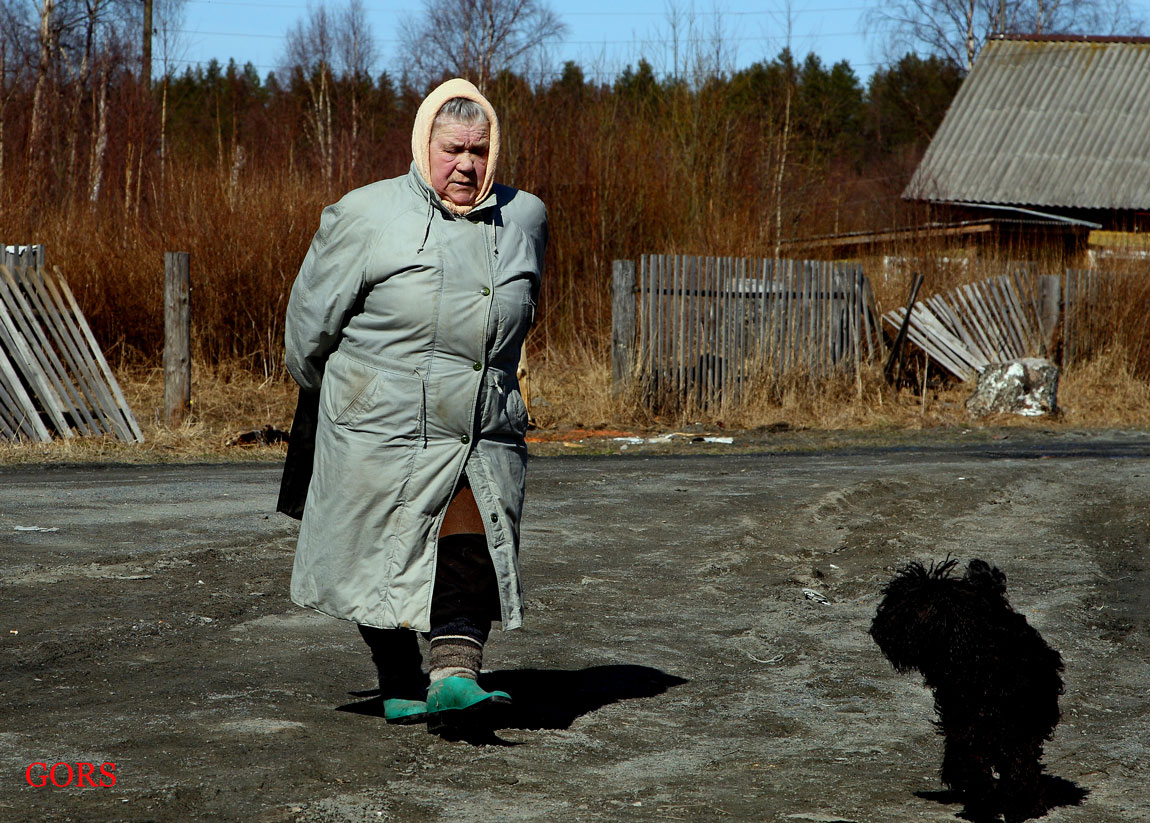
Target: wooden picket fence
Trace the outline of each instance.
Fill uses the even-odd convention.
[[[1103,273],[1097,270],[1067,270],[1063,273],[1062,288],[1064,310],[1061,339],[1062,345],[1062,364],[1069,364],[1088,357],[1096,352],[1102,340],[1106,339],[1106,316],[1097,309],[1108,286],[1112,286],[1116,275]]]
[[[43,246],[4,247],[0,262],[0,440],[51,440],[54,434],[67,439],[79,435],[111,435],[127,442],[141,442],[144,437],[71,291],[58,270],[50,272],[43,265]]]
[[[841,373],[859,373],[862,364],[881,356],[882,341],[869,283],[858,263],[663,255],[645,255],[640,259],[637,279],[631,261],[616,262],[613,343],[613,369],[615,380],[637,382],[652,407],[719,410],[738,402],[752,379],[777,378],[797,372],[820,380]]]

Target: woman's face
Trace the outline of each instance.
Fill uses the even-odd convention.
[[[449,120],[439,122],[433,129],[430,142],[430,157],[431,185],[440,197],[459,206],[470,206],[475,204],[475,199],[485,176],[489,145],[489,125],[485,123],[469,124]]]

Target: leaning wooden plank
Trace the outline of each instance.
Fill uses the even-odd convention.
[[[972,317],[976,319],[986,345],[985,354],[995,362],[1002,362],[1009,358],[1002,346],[1001,336],[998,331],[996,320],[988,310],[983,295],[973,284],[967,284],[960,289],[972,310]]]
[[[14,440],[24,436],[30,436],[36,439],[35,432],[25,420],[28,410],[23,402],[17,399],[14,395],[21,385],[15,375],[15,370],[9,360],[4,347],[0,344],[0,421],[3,425],[6,439]]]
[[[42,304],[39,293],[32,287],[19,288],[13,283],[14,293],[27,317],[38,317],[40,322],[34,324],[38,346],[51,368],[46,368],[50,375],[54,375],[54,383],[61,394],[61,400],[65,405],[64,410],[72,417],[72,425],[82,434],[99,434],[102,429],[89,410],[89,406],[75,386],[68,369],[57,354],[58,340],[55,348],[44,333],[45,326],[54,338],[55,330],[49,319],[49,312]]]
[[[972,354],[962,346],[961,341],[947,330],[921,301],[912,308],[910,333],[917,334],[929,341],[931,349],[935,354],[935,358],[949,365],[950,369],[959,376],[965,377],[974,367]]]
[[[953,321],[952,315],[946,311],[946,305],[942,295],[934,295],[920,302],[928,308],[942,326],[955,336],[961,338],[961,323],[956,324]]]
[[[96,433],[117,434],[117,414],[106,408],[100,393],[99,379],[82,353],[83,345],[78,343],[73,331],[61,316],[61,309],[47,288],[37,269],[24,269],[21,274],[22,280],[30,294],[34,295],[44,324],[49,330],[70,371],[75,386],[96,425]]]
[[[912,311],[910,319],[906,326],[906,340],[912,343],[953,374],[961,379],[965,379],[966,368],[957,362],[938,346],[932,337],[921,328],[920,318],[916,318],[917,312]],[[902,329],[907,310],[903,307],[899,307],[882,316],[892,326]]]
[[[130,410],[120,394],[118,385],[111,373],[79,307],[58,269],[54,269],[54,277],[43,270],[28,270],[26,278],[51,296],[50,315],[66,329],[76,346],[79,366],[88,383],[91,394],[99,400],[97,408],[113,427],[113,431],[124,441],[143,441]],[[123,405],[119,409],[113,390]]]
[[[58,311],[36,274],[38,270],[30,268],[21,270],[22,284],[31,304],[39,316],[42,324],[47,329],[55,344],[55,349],[63,356],[62,371],[73,390],[76,408],[83,411],[83,418],[89,422],[90,433],[116,433],[113,421],[102,408],[95,390],[89,385],[89,381],[76,357],[75,343],[58,320]]]
[[[26,425],[24,419],[27,415],[27,411],[20,404],[10,393],[4,375],[0,371],[0,434],[3,434],[5,440],[14,441],[30,435],[31,427]],[[8,359],[2,347],[0,347],[0,359]],[[34,433],[31,433],[32,438],[37,439]]]
[[[976,314],[960,290],[954,290],[947,295],[949,299],[943,301],[957,326],[961,328],[961,336],[971,350],[979,355],[984,361],[988,362],[993,359],[993,347]]]
[[[50,375],[51,367],[44,359],[33,328],[34,320],[16,300],[18,289],[7,268],[0,271],[0,326],[3,330],[10,353],[19,357],[18,365],[28,385],[34,392],[41,408],[61,436],[67,438],[72,438],[71,427],[67,421],[60,397]]]
[[[2,382],[0,382],[0,439],[10,442],[18,440],[20,436],[18,424],[15,418],[10,416],[8,409],[8,403],[7,394],[3,386]]]
[[[31,439],[46,442],[51,441],[52,436],[40,419],[33,402],[21,382],[3,347],[0,347],[0,381],[5,389],[5,398],[4,402],[10,413],[18,422],[19,429]]]
[[[40,406],[62,438],[72,438],[71,429],[64,417],[64,412],[59,397],[46,373],[36,344],[28,342],[31,331],[21,309],[9,293],[7,283],[0,277],[0,335],[24,378],[25,382],[36,395]],[[9,274],[6,268],[1,274]]]
[[[987,305],[994,314],[999,327],[999,334],[1002,340],[1009,359],[1015,359],[1023,355],[1023,348],[1021,340],[1017,333],[1005,302],[999,289],[997,277],[980,283],[981,288],[986,296]]]
[[[143,434],[131,410],[107,361],[67,283],[63,278],[58,268],[54,268],[57,283],[71,307],[75,317],[90,346],[102,373],[107,381],[107,385],[116,399],[124,419],[137,442],[144,442]]]
[[[1001,339],[996,320],[986,305],[984,296],[975,284],[967,284],[959,288],[964,296],[970,309],[970,315],[975,321],[980,330],[985,344],[984,351],[989,358],[996,362],[1001,362],[1004,358],[1004,353],[1001,347]]]
[[[1025,271],[1015,271],[1011,277],[1014,290],[1021,307],[1025,310],[1028,321],[1035,335],[1035,343],[1042,343],[1039,337],[1042,333],[1041,328],[1041,309],[1039,304],[1038,281],[1030,279]]]
[[[969,373],[966,365],[952,359],[945,352],[935,345],[935,341],[929,336],[925,334],[918,327],[910,326],[907,333],[907,341],[914,344],[936,362],[961,380],[966,381]],[[900,312],[906,309],[899,309]]]
[[[1001,286],[1012,311],[1023,346],[1022,356],[1026,356],[1036,353],[1038,346],[1038,336],[1028,314],[1025,309],[1025,304],[1016,285],[1015,277],[1003,276]]]
[[[8,269],[0,268],[0,302],[5,303],[19,325],[39,369],[49,385],[45,389],[37,388],[37,394],[61,436],[67,439],[73,437],[72,426],[82,434],[95,433],[88,427],[92,420],[81,400],[78,404],[67,370],[60,361],[37,318],[44,321],[44,314],[34,297],[26,297],[18,282]]]
[[[964,287],[960,287],[952,292],[958,311],[965,320],[968,328],[979,344],[978,348],[981,354],[989,361],[998,361],[999,357],[994,340],[992,331],[988,331],[986,322],[978,308],[978,299],[976,294]]]
[[[1023,304],[1014,286],[1013,278],[1007,274],[999,279],[999,288],[1003,295],[1009,312],[1021,342],[1021,356],[1026,356],[1034,353],[1036,337],[1032,330],[1028,314],[1025,312]]]
[[[992,278],[984,283],[984,288],[988,293],[990,301],[994,307],[1000,319],[1003,338],[1007,341],[1012,358],[1017,358],[1025,355],[1025,345],[1012,313],[1011,307],[1002,291],[1000,278]]]
[[[935,315],[945,326],[948,330],[962,341],[964,346],[972,351],[978,349],[977,344],[962,318],[953,308],[943,293],[930,297],[925,301]]]
[[[982,364],[978,362],[978,358],[965,347],[960,339],[953,334],[920,302],[912,309],[912,330],[916,329],[922,334],[928,337],[936,350],[942,353],[946,361],[953,364],[965,375],[976,372]]]
[[[1011,304],[1009,299],[1003,290],[1003,277],[994,277],[987,284],[988,289],[995,295],[995,303],[1006,327],[1006,337],[1011,340],[1011,353],[1016,357],[1026,356],[1026,340],[1018,323],[1018,317],[1014,315],[1014,308]]]

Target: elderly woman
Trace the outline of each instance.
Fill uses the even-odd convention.
[[[314,467],[300,529],[291,587],[293,602],[358,624],[378,670],[386,720],[395,723],[426,722],[437,733],[472,722],[509,695],[484,691],[476,681],[492,620],[499,618],[505,631],[521,626],[522,602],[518,555],[525,476],[527,412],[515,377],[520,348],[534,316],[547,236],[546,209],[536,196],[494,183],[500,144],[499,122],[489,102],[469,82],[454,78],[435,89],[418,109],[412,135],[413,162],[407,175],[361,187],[326,209],[291,292],[286,321],[286,367],[305,392],[320,392]],[[429,678],[424,673],[416,631],[429,641]]]

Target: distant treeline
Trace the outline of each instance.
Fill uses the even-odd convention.
[[[50,257],[78,287],[95,327],[130,358],[157,357],[162,319],[155,272],[164,249],[193,251],[199,355],[270,370],[279,363],[283,299],[316,224],[320,208],[354,186],[403,173],[410,163],[410,123],[425,90],[390,76],[334,71],[323,63],[262,76],[251,66],[210,64],[140,84],[136,66],[107,53],[76,71],[7,70],[0,98],[0,240],[47,242]],[[604,344],[608,335],[610,261],[647,252],[772,255],[785,239],[899,224],[906,208],[898,196],[961,82],[961,72],[943,60],[910,55],[875,72],[864,86],[846,61],[828,67],[813,53],[800,62],[787,51],[738,71],[683,78],[660,76],[643,60],[608,83],[589,82],[579,66],[569,62],[554,79],[540,85],[504,72],[485,89],[501,117],[504,137],[499,174],[500,181],[538,193],[550,207],[551,239],[538,345]]]

